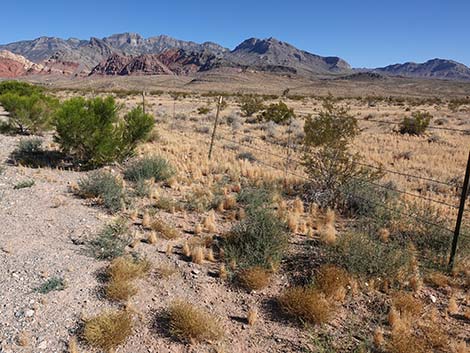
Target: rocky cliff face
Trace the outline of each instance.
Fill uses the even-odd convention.
[[[36,64],[19,55],[17,55],[5,50],[0,50],[0,77],[9,78],[13,78],[26,75],[27,74],[39,73],[45,68],[41,65]]]
[[[206,70],[211,69],[211,62],[216,61],[216,57],[208,53],[186,52],[185,50],[177,49],[171,49],[159,54],[144,54],[136,56],[131,56],[115,54],[112,55],[98,65],[92,70],[91,75],[156,75],[160,74],[177,75],[187,75]]]

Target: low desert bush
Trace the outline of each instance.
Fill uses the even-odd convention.
[[[129,312],[120,310],[122,311],[113,311],[105,312],[95,317],[85,321],[83,336],[85,341],[92,346],[108,351],[113,350],[125,342],[132,333],[132,317]]]
[[[277,124],[287,124],[291,119],[295,118],[295,114],[293,109],[289,108],[284,102],[280,101],[279,103],[275,104],[271,104],[267,107],[259,115],[259,120],[264,121],[270,122],[271,121]]]
[[[287,244],[288,234],[286,226],[276,215],[273,211],[262,207],[253,208],[248,210],[246,218],[234,226],[224,240],[223,246],[225,253],[225,257],[228,262],[235,262],[241,269],[245,268],[258,266],[263,268],[270,269],[278,264],[282,257]]]
[[[74,158],[77,162],[82,163],[89,167],[96,167],[116,161],[120,162],[132,154],[138,143],[147,139],[154,126],[154,120],[152,116],[144,113],[140,107],[132,110],[121,117],[118,113],[121,109],[112,97],[102,98],[96,98],[88,100],[78,97],[65,101],[57,113],[54,123],[56,131],[55,140],[61,147],[62,152]]]
[[[17,165],[21,165],[31,167],[33,168],[50,166],[49,167],[54,166],[61,158],[61,154],[57,152],[53,151],[47,151],[43,149],[43,140],[38,137],[32,137],[30,138],[21,139],[16,149],[12,153],[10,157],[13,163]]]
[[[13,189],[16,190],[27,188],[29,188],[35,185],[35,181],[32,179],[28,180],[21,181],[14,185]]]
[[[41,293],[42,294],[46,294],[53,291],[59,291],[65,289],[65,282],[63,278],[59,277],[52,277],[45,282],[39,287],[37,288],[37,292]]]
[[[249,290],[260,290],[268,286],[270,282],[271,276],[271,271],[268,270],[262,267],[251,267],[249,268],[243,269],[237,273],[237,280],[241,286]]]
[[[332,317],[334,313],[334,309],[331,305],[325,298],[323,293],[316,289],[309,287],[303,287],[297,286],[286,289],[277,299],[282,310],[287,314],[302,322],[313,324],[320,324],[328,322]]]
[[[411,117],[405,117],[400,124],[399,128],[399,132],[402,134],[418,135],[423,135],[428,127],[432,118],[431,114],[427,112],[421,112],[420,111],[412,113]]]
[[[242,96],[239,101],[240,109],[243,115],[247,117],[251,117],[254,114],[264,109],[263,99],[260,97],[252,95],[245,95],[247,96]]]
[[[174,170],[167,160],[161,157],[157,156],[147,156],[140,159],[134,161],[130,163],[127,167],[124,172],[124,178],[129,181],[138,182],[141,180],[146,180],[153,179],[157,182],[167,180],[174,175]]]
[[[427,345],[424,339],[420,337],[415,334],[407,327],[400,327],[400,328],[392,330],[391,337],[387,344],[387,352],[394,353],[422,353],[429,352]]]
[[[184,342],[194,342],[215,341],[221,338],[223,334],[218,320],[208,313],[187,302],[181,301],[175,301],[170,306],[168,310],[169,326],[169,331],[171,335]]]
[[[109,172],[103,171],[95,171],[78,181],[78,189],[76,192],[80,197],[87,198],[97,198],[103,206],[112,212],[116,212],[122,209],[124,198],[123,184],[116,176]]]
[[[329,262],[337,264],[345,269],[352,274],[367,277],[376,277],[385,278],[391,280],[409,268],[412,258],[412,253],[407,247],[401,246],[392,242],[388,243],[384,243],[378,240],[371,238],[369,235],[357,232],[351,232],[345,234],[340,237],[334,246],[329,246],[325,248]]]
[[[127,246],[131,243],[130,237],[126,236],[127,229],[121,221],[108,225],[92,240],[87,245],[88,253],[97,259],[102,260],[110,260],[123,255]]]

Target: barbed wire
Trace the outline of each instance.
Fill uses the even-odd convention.
[[[455,209],[457,209],[460,207],[436,199],[408,192],[409,191],[402,190],[373,182],[369,180],[364,179],[355,177],[352,178],[356,180],[362,182],[395,192],[412,197],[419,198],[431,202]],[[230,139],[224,137],[219,135],[218,138],[219,139],[227,142],[234,143],[240,146],[261,152],[278,158],[287,159],[287,157],[276,154],[257,147],[252,146],[244,144],[240,142]],[[297,161],[301,164],[303,162]]]
[[[457,132],[461,133],[468,134],[470,133],[470,130],[465,129],[451,128],[442,127],[436,126],[428,126],[427,129],[439,130]],[[391,125],[400,125],[401,123],[402,122],[398,122],[382,120],[366,118],[355,118],[359,121],[362,121],[380,123]]]
[[[457,189],[461,189],[463,187],[447,182],[427,177],[424,177],[402,172],[385,168],[381,166],[377,166],[358,161],[357,164],[367,167],[382,171],[383,172],[410,178],[413,179],[421,180],[438,184]],[[250,135],[245,134],[241,132],[237,132],[237,134],[249,138],[253,140],[258,140],[268,144],[283,148],[288,148],[282,144],[266,140],[256,136]],[[300,160],[295,158],[290,158],[291,160],[301,164],[303,163]]]

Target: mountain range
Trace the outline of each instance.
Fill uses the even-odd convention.
[[[413,63],[397,64],[375,69],[357,70],[352,68],[344,59],[334,56],[325,57],[313,54],[273,38],[263,39],[251,38],[244,41],[231,50],[213,42],[198,43],[180,40],[164,35],[147,38],[135,33],[113,34],[101,39],[93,37],[87,40],[46,37],[0,45],[0,77],[14,77],[32,74],[57,74],[77,76],[100,75],[192,75],[217,69],[224,69],[242,71],[260,71],[303,76],[349,76],[359,72],[372,72],[388,75],[421,78],[433,78],[459,80],[470,80],[470,68],[454,61],[442,59],[434,59],[421,64]]]

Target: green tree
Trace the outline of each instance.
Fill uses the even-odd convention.
[[[13,81],[0,82],[0,103],[9,114],[8,122],[6,123],[8,130],[17,132],[22,134],[39,133],[50,128],[51,119],[55,110],[59,104],[58,100],[43,93],[43,89],[26,83]]]
[[[99,166],[116,161],[120,161],[132,154],[137,144],[147,138],[154,125],[154,119],[149,115],[143,113],[142,108],[136,108],[121,117],[119,113],[122,107],[117,105],[113,97],[89,99],[89,100],[79,97],[65,101],[57,113],[54,124],[56,131],[55,140],[60,146],[63,152],[71,156],[80,162],[92,167]]]

